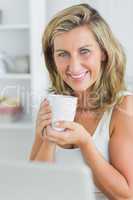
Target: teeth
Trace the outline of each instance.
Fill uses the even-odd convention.
[[[86,72],[83,73],[78,75],[71,75],[72,78],[80,78],[85,76]]]

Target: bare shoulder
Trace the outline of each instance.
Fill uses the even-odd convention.
[[[119,105],[116,105],[115,110],[116,111],[118,112],[119,110],[120,113],[127,114],[131,116],[133,116],[133,95],[127,95],[129,96],[125,96],[122,101]]]
[[[110,126],[110,137],[114,132],[114,130],[122,129],[123,127],[127,128],[126,127],[130,128],[131,126],[133,131],[133,95],[127,95],[129,96],[124,96],[121,103],[116,105],[113,110]]]
[[[112,130],[109,143],[109,156],[110,162],[125,178],[129,184],[130,187],[133,193],[133,169],[132,171],[133,161],[132,157],[133,153],[133,96],[129,95],[131,96],[125,96],[120,104],[115,106],[115,107],[112,114],[111,126]]]

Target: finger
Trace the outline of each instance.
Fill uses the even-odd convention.
[[[42,102],[41,101],[40,107],[47,103],[48,101],[46,97]]]
[[[52,112],[52,109],[50,105],[46,105],[42,107],[41,107],[39,111],[40,114],[50,112]]]
[[[51,142],[53,142],[57,144],[58,142],[57,138],[55,138],[51,137],[46,134],[45,137],[45,138]]]
[[[50,119],[52,118],[52,113],[49,113],[39,116],[39,121]]]
[[[37,125],[39,125],[48,121],[48,120],[52,120],[51,116],[42,116],[44,117],[39,117],[36,122]]]
[[[67,147],[65,148],[70,147],[71,144],[67,141],[66,140],[62,140],[58,138],[53,137],[48,135],[46,135],[47,139],[51,142],[53,142],[62,147]]]
[[[46,109],[48,105],[49,107],[48,101],[47,103],[46,98],[42,103],[41,101],[40,107],[38,111],[38,115],[41,111],[42,113],[42,109],[43,111],[46,106]]]
[[[48,105],[46,100],[42,102],[41,102],[40,106],[39,111],[43,109],[43,107]]]
[[[39,116],[43,116],[50,113],[52,114],[51,110],[47,109],[48,110],[42,111],[40,112],[38,116],[39,118]]]
[[[50,105],[48,101],[47,100],[41,103],[39,111],[46,109],[48,106],[50,109]]]
[[[48,112],[47,111],[51,110],[52,112],[52,109],[50,105],[48,104],[45,105],[40,108],[40,112],[44,111]]]
[[[46,127],[51,125],[51,118],[50,120],[46,120],[42,122],[39,124],[38,125],[40,131],[42,131],[43,128],[47,128]]]
[[[61,146],[62,144],[62,147],[65,143],[65,141],[60,139],[56,137],[54,137],[50,135],[46,134],[45,137],[51,142],[57,143],[56,144]]]
[[[38,115],[44,114],[50,112],[52,112],[51,106],[47,105],[46,105],[42,107],[41,107],[39,111],[38,110]]]
[[[49,136],[49,137],[57,139],[57,141],[64,141],[68,138],[68,134],[69,135],[71,134],[66,132],[67,131],[63,131],[61,132],[57,131],[50,126],[48,126],[46,127],[47,131],[47,136]]]
[[[64,121],[59,121],[55,123],[55,126],[59,128],[61,128],[73,130],[76,128],[78,128],[78,124],[74,122]]]

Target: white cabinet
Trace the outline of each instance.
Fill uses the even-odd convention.
[[[0,0],[0,130],[15,130],[19,131],[19,129],[23,130],[28,130],[28,131],[32,129],[32,115],[31,111],[32,111],[31,107],[32,103],[31,92],[31,54],[30,49],[31,51],[30,44],[30,26],[29,21],[30,15],[29,0],[14,0],[10,2],[10,0]],[[13,105],[15,108],[21,106],[21,111],[16,117],[14,113],[18,111],[13,111]],[[5,100],[1,100],[3,96]],[[4,108],[7,111],[3,111]]]

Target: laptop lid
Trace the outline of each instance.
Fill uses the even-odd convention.
[[[94,199],[91,187],[90,180],[90,175],[87,167],[79,166],[66,166],[54,164],[46,163],[35,163],[27,161],[18,161],[14,162],[2,161],[0,163],[0,199],[5,200],[63,200],[92,200]]]

